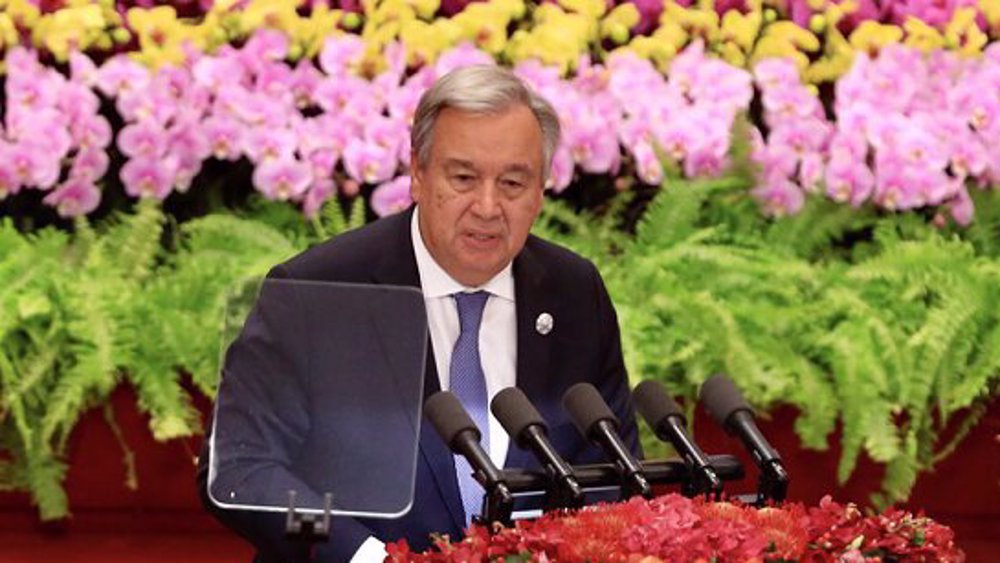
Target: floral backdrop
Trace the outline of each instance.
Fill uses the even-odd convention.
[[[806,447],[825,449],[838,424],[842,430],[839,481],[849,478],[862,452],[887,467],[878,505],[906,498],[919,474],[950,454],[981,417],[1000,382],[1000,151],[1000,3],[993,0],[634,0],[485,1],[438,0],[153,2],[0,0],[0,449],[0,488],[30,491],[43,519],[66,516],[67,441],[78,418],[122,383],[132,384],[157,440],[188,436],[202,431],[189,394],[214,395],[218,332],[229,289],[309,245],[408,205],[409,127],[418,97],[437,77],[463,64],[506,64],[554,103],[564,130],[548,186],[550,197],[536,230],[592,258],[601,268],[618,309],[632,378],[661,378],[693,408],[696,386],[715,371],[729,372],[759,407],[790,403],[803,411],[795,429]]]

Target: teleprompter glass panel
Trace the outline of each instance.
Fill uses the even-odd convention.
[[[324,495],[331,494],[333,514],[375,517],[395,517],[406,513],[412,503],[427,345],[427,322],[422,294],[415,288],[267,279],[256,293],[250,283],[234,293],[223,325],[243,325],[238,334],[225,328],[222,339],[225,350],[210,445],[208,494],[222,508],[264,511],[287,511],[290,491],[295,491],[297,510],[319,513],[324,507]]]

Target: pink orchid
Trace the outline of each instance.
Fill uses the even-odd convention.
[[[304,118],[296,124],[294,129],[298,140],[298,149],[300,154],[309,154],[316,151],[330,151],[338,158],[350,139],[363,134],[363,130],[356,126],[356,124],[350,123],[331,114],[326,113],[310,118]]]
[[[6,85],[7,105],[8,111],[17,110],[37,110],[54,107],[58,101],[61,92],[66,81],[64,77],[51,69],[39,68],[31,72],[9,73]]]
[[[215,101],[214,113],[231,116],[240,120],[243,124],[254,127],[273,127],[284,126],[288,121],[289,112],[293,109],[291,96],[284,100],[276,100],[269,98],[266,94],[249,91],[238,85],[224,87],[219,91]]]
[[[256,127],[245,130],[243,138],[243,152],[253,162],[258,164],[269,160],[286,159],[292,158],[297,146],[297,139],[295,133],[287,128],[281,128],[275,129],[263,127]]]
[[[305,160],[310,164],[314,177],[319,178],[325,178],[330,176],[333,172],[339,160],[339,153],[329,149],[318,149],[305,154]]]
[[[875,202],[880,206],[891,211],[911,209],[925,205],[927,202],[922,190],[920,174],[912,168],[908,168],[898,161],[891,163],[887,161],[877,167],[874,198]]]
[[[219,160],[236,161],[242,154],[244,129],[243,125],[233,118],[214,115],[207,118],[202,125],[202,133],[209,146],[212,156]]]
[[[573,158],[568,147],[564,144],[561,144],[554,153],[549,176],[547,180],[546,186],[552,189],[554,193],[559,194],[568,187],[573,179],[574,173]]]
[[[149,159],[157,159],[166,152],[169,142],[167,130],[158,123],[152,120],[143,120],[125,126],[118,135],[117,145],[124,155],[131,157],[145,157]]]
[[[369,94],[371,87],[367,81],[355,76],[339,76],[335,77],[327,77],[320,81],[312,97],[324,111],[331,113],[340,113],[354,100],[361,98],[372,99]]]
[[[632,152],[638,177],[644,183],[650,185],[658,185],[663,181],[664,171],[659,159],[652,146],[649,143],[641,142],[632,147]]]
[[[848,202],[854,207],[858,207],[870,197],[874,189],[874,176],[864,161],[858,160],[847,156],[833,158],[826,167],[825,180],[827,196],[836,201],[842,203]]]
[[[376,187],[371,196],[370,204],[374,212],[380,217],[397,213],[408,209],[413,202],[410,193],[410,186],[411,180],[409,175],[402,175],[388,182],[383,183]]]
[[[434,69],[438,76],[442,76],[458,68],[476,65],[492,65],[496,64],[495,59],[490,55],[478,49],[469,42],[463,42],[440,55],[434,65]]]
[[[43,189],[49,189],[58,181],[61,170],[60,160],[61,156],[46,150],[44,146],[32,143],[15,143],[7,146],[3,152],[3,160],[8,163],[14,176],[12,181],[8,180],[11,186],[15,185]],[[17,189],[8,188],[11,193]]]
[[[304,109],[314,105],[313,95],[323,77],[322,73],[315,67],[311,61],[303,59],[296,66],[289,79],[288,85],[292,93],[297,108]]]
[[[102,177],[108,170],[110,159],[105,151],[95,147],[82,150],[75,155],[72,161],[69,173],[69,177],[71,178],[95,182]]]
[[[21,175],[15,167],[14,163],[11,158],[11,147],[0,138],[0,202],[9,195],[13,195],[18,193],[22,187]]]
[[[392,178],[397,168],[397,159],[395,154],[378,145],[373,143],[355,139],[349,142],[344,151],[343,156],[344,166],[349,176],[359,182],[370,184],[377,184]]]
[[[249,73],[240,62],[236,51],[227,45],[222,47],[214,56],[201,56],[194,63],[192,69],[192,79],[210,92],[216,93],[225,86],[246,88],[250,84]]]
[[[819,184],[823,178],[825,167],[823,156],[819,151],[805,154],[800,157],[800,161],[798,175],[798,181],[803,190],[809,193],[814,193],[819,189]]]
[[[751,193],[758,201],[762,207],[765,214],[774,217],[781,217],[795,214],[799,212],[804,203],[804,194],[794,183],[785,178],[774,177],[767,180],[763,185],[753,189]]]
[[[98,187],[90,180],[82,178],[70,178],[45,197],[43,203],[55,207],[59,215],[64,218],[68,218],[87,215],[96,209],[100,203],[101,193]]]
[[[257,73],[255,83],[255,91],[273,99],[282,99],[282,105],[297,106],[295,95],[291,89],[293,70],[284,63],[267,63],[261,65]]]
[[[756,145],[751,155],[751,159],[761,167],[761,176],[766,179],[773,178],[791,178],[795,173],[798,162],[798,155],[787,146],[779,145],[767,145],[762,143]]]
[[[66,129],[64,120],[57,110],[48,108],[35,111],[11,111],[6,116],[8,123],[7,138],[12,141],[37,148],[45,153],[47,158],[58,160],[66,156],[73,145],[72,137]]]
[[[811,118],[786,119],[776,123],[770,133],[768,140],[768,145],[786,147],[797,155],[821,152],[826,148],[827,142],[833,129],[827,121]]]
[[[324,177],[326,178],[315,178],[308,190],[303,198],[302,206],[303,212],[307,217],[311,218],[315,217],[326,201],[336,193],[336,185],[332,178]]]
[[[956,10],[967,7],[977,8],[979,0],[896,0],[892,5],[891,14],[895,23],[903,23],[909,16],[936,27],[943,28],[951,19]]]
[[[325,41],[319,55],[320,68],[329,76],[345,76],[351,74],[351,67],[356,66],[364,56],[365,46],[364,40],[357,35],[349,34],[339,34],[328,37]]]
[[[98,77],[98,69],[94,62],[84,53],[74,50],[69,53],[70,80],[74,82],[92,88],[96,86]]]
[[[390,91],[386,98],[386,104],[390,117],[401,121],[408,125],[412,124],[414,114],[420,98],[426,89],[423,85],[417,84],[411,80],[406,83],[403,87]]]
[[[71,124],[69,133],[73,144],[82,149],[103,149],[110,145],[113,135],[111,126],[107,119],[99,115],[95,115],[90,117],[82,119]]]
[[[367,140],[384,148],[389,152],[398,156],[402,153],[409,153],[409,145],[410,133],[408,125],[401,121],[381,116],[373,116],[365,125],[364,135]]]
[[[269,28],[261,28],[252,35],[239,52],[239,59],[247,69],[256,74],[267,64],[284,60],[288,56],[289,48],[289,40],[287,35],[281,31]]]
[[[179,108],[178,102],[163,91],[147,87],[129,89],[120,93],[115,102],[115,106],[122,118],[126,121],[153,120],[165,126],[176,114]]]
[[[966,189],[963,185],[956,194],[954,199],[949,204],[949,210],[954,220],[960,225],[964,227],[969,225],[974,217],[975,211],[974,203]]]
[[[75,82],[69,82],[63,85],[59,93],[59,98],[55,106],[68,120],[71,126],[81,120],[90,119],[98,114],[100,107],[100,100],[91,88]]]
[[[150,198],[162,200],[170,193],[175,183],[178,165],[175,158],[167,158],[153,159],[146,157],[139,157],[128,160],[122,167],[119,175],[127,194],[133,197]]]
[[[122,92],[145,89],[152,78],[148,69],[124,54],[119,54],[106,61],[98,70],[97,77],[97,87],[108,98],[116,97]]]
[[[286,156],[265,161],[258,164],[253,173],[253,185],[268,198],[283,201],[291,199],[296,199],[303,195],[313,181],[313,177],[309,165],[293,158]]]

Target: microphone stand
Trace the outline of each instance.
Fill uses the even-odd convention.
[[[654,485],[685,483],[694,477],[684,461],[678,459],[662,460],[640,461],[639,464],[648,481]],[[502,470],[503,479],[512,493],[546,493],[553,488],[551,476],[546,471],[512,468]],[[622,485],[619,467],[614,463],[602,463],[573,466],[573,472],[581,487],[605,487]],[[709,455],[708,459],[720,479],[726,481],[738,480],[743,478],[745,474],[743,466],[734,455]]]
[[[780,461],[775,460],[760,468],[760,473],[758,479],[758,488],[757,499],[754,504],[759,507],[766,505],[769,500],[776,503],[782,501],[786,498],[790,477]]]

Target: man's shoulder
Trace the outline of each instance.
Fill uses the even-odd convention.
[[[401,254],[413,251],[406,246],[412,244],[409,240],[409,219],[412,213],[402,213],[374,221],[356,229],[342,233],[329,240],[315,245],[276,267],[292,278],[301,279],[341,281],[366,281],[382,258],[388,253],[397,253]]]
[[[561,245],[534,235],[529,235],[525,248],[536,262],[544,265],[547,272],[558,277],[573,278],[579,280],[580,276],[589,276],[597,274],[597,270],[592,261]]]

